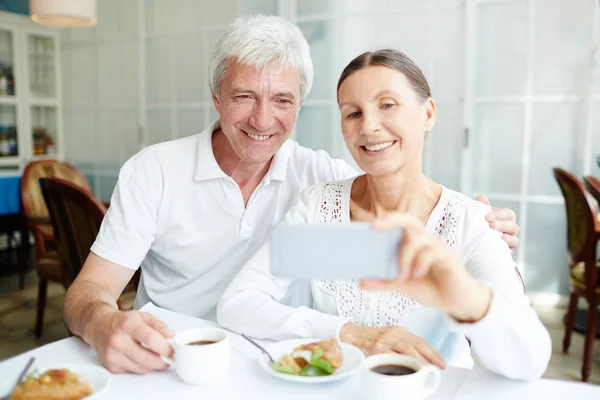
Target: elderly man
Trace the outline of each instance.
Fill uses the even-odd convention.
[[[221,116],[200,134],[148,147],[135,155],[122,167],[109,209],[95,242],[81,272],[66,294],[64,315],[69,329],[92,346],[105,366],[113,372],[143,373],[166,367],[159,355],[170,355],[171,349],[166,339],[173,334],[166,325],[149,314],[137,311],[119,312],[115,302],[138,267],[143,269],[135,303],[136,310],[150,301],[159,306],[193,316],[214,320],[217,304],[223,291],[242,266],[264,243],[268,226],[279,221],[302,189],[319,182],[343,179],[357,174],[342,161],[332,159],[324,152],[307,149],[288,139],[303,101],[309,92],[313,81],[313,69],[308,45],[298,28],[283,18],[256,16],[235,20],[216,47],[210,65],[210,83],[214,105]],[[516,247],[518,226],[511,210],[498,210],[488,217],[498,230],[506,232],[509,244]]]

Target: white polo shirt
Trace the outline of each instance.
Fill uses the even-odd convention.
[[[245,206],[241,192],[235,181],[221,170],[215,159],[212,147],[212,134],[220,125],[218,119],[200,134],[151,146],[142,150],[126,162],[122,168],[106,215],[91,251],[105,259],[134,270],[141,266],[142,277],[135,300],[135,308],[139,308],[149,301],[161,307],[181,313],[216,321],[216,306],[224,290],[241,268],[264,243],[269,227],[280,220],[302,190],[316,183],[348,178],[358,174],[342,160],[333,160],[325,151],[312,151],[289,139],[275,155],[269,170]]]

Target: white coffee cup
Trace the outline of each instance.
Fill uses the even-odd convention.
[[[440,370],[432,365],[424,364],[413,358],[408,356],[397,354],[378,354],[366,358],[363,363],[363,398],[378,400],[394,400],[405,399],[418,400],[426,398],[435,392],[439,386],[441,378]],[[388,365],[408,367],[416,372],[404,375],[386,375],[373,371],[374,367],[388,366]]]
[[[179,376],[185,383],[193,385],[209,385],[222,383],[225,379],[230,366],[231,348],[231,343],[228,333],[222,329],[214,328],[197,328],[199,329],[188,330],[178,333],[169,341],[174,351],[173,358],[162,357],[165,362],[170,365],[175,365],[176,371]],[[210,341],[215,343],[205,344],[190,344],[201,341]]]

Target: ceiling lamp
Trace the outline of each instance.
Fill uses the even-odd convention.
[[[44,25],[58,27],[68,27],[72,28],[81,27],[88,27],[96,25],[97,21],[97,17],[96,0],[29,0],[31,19],[35,22]]]

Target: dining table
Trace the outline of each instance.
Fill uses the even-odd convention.
[[[315,384],[290,382],[273,377],[259,367],[258,362],[261,351],[237,334],[230,332],[232,349],[230,370],[224,383],[210,386],[193,386],[182,383],[173,367],[144,375],[126,374],[113,374],[105,390],[97,394],[99,399],[245,399],[326,400],[342,399],[346,400],[371,399],[368,394],[362,393],[362,372],[359,367],[356,372],[346,379],[335,382]],[[440,387],[429,399],[438,400],[461,399],[470,400],[563,399],[572,398],[580,400],[589,399],[600,400],[600,386],[576,382],[542,379],[531,382],[514,381],[495,374],[479,366],[469,369],[449,367],[442,371]],[[35,366],[50,366],[54,364],[101,364],[92,348],[78,337],[71,337],[35,349],[0,362],[0,379],[15,379],[30,358],[35,357]],[[203,327],[219,327],[216,323],[173,312],[148,303],[141,310],[150,313],[167,324],[174,332]],[[261,344],[268,346],[270,341],[261,340]]]

